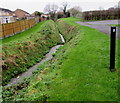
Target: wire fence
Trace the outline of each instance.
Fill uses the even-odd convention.
[[[13,22],[12,23],[0,24],[0,39],[10,36],[14,35],[21,32],[26,30],[32,27],[40,21],[38,19],[40,18],[33,18],[35,19],[24,20]]]

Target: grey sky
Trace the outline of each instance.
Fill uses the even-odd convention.
[[[104,8],[105,9],[109,9],[107,8],[112,7],[119,4],[118,3],[119,0],[64,0],[66,1],[62,0],[0,0],[0,7],[3,8],[9,9],[13,11],[17,9],[18,8],[22,9],[30,13],[33,13],[35,11],[39,11],[43,12],[45,5],[49,4],[49,3],[53,4],[52,3],[59,5],[57,6],[61,6],[62,2],[68,2],[69,4],[69,8],[75,6],[80,6],[82,9],[82,11],[93,10],[98,10],[100,6]]]

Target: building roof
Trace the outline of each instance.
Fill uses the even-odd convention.
[[[29,13],[21,9],[16,9],[15,11],[19,10],[25,12],[26,14],[30,14]]]
[[[7,12],[13,13],[12,12],[14,11],[8,10],[10,9],[0,8],[0,10]]]
[[[16,9],[14,12],[17,17],[19,18],[23,18],[31,15],[27,12],[21,9]]]
[[[30,15],[35,16],[35,12],[37,11],[34,12]]]

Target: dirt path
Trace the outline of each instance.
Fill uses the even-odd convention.
[[[120,23],[120,20],[105,20],[101,21],[97,21],[85,22],[81,22],[77,21],[75,22],[81,25],[87,26],[93,28],[94,28],[106,34],[110,35],[110,31],[111,27],[109,24],[116,24]],[[116,27],[117,31],[116,34],[118,35],[115,37],[120,38],[120,27]]]

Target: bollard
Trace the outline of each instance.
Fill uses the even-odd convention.
[[[110,47],[110,71],[113,72],[115,71],[115,54],[116,40],[116,27],[111,27],[111,34]]]

